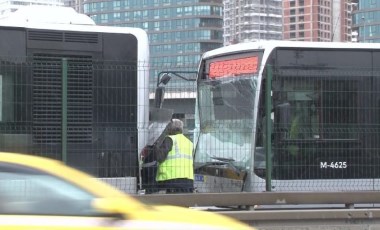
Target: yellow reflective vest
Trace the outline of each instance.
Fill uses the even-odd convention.
[[[156,181],[162,181],[181,178],[194,179],[193,166],[193,155],[192,157],[193,146],[192,142],[186,137],[182,134],[173,135],[169,136],[173,143],[172,148],[169,152],[166,159],[161,163],[158,164],[157,174],[156,177]]]

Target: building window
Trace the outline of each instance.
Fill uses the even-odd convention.
[[[296,13],[295,9],[291,9],[290,11],[290,15],[295,15],[295,11]]]
[[[154,29],[155,31],[159,31],[160,25],[159,27],[159,22],[154,22]]]
[[[105,9],[106,5],[105,6],[105,2],[100,2],[100,8],[101,10]]]
[[[136,20],[140,20],[141,18],[141,11],[135,11],[134,14],[134,19]]]
[[[295,1],[290,1],[290,7],[295,7]]]
[[[177,29],[183,28],[182,27],[182,21],[180,20],[176,20],[175,23]]]
[[[304,30],[304,24],[299,24],[299,30]]]
[[[183,9],[181,8],[177,8],[176,10],[177,16],[182,16],[182,13]]]
[[[125,0],[124,2],[124,6],[127,10],[130,6],[130,1],[129,0]]]
[[[121,16],[119,12],[115,12],[113,15],[114,21],[120,21],[120,18]]]
[[[121,2],[119,1],[115,1],[114,0],[113,5],[114,10],[119,10],[121,5]]]
[[[298,5],[299,6],[304,6],[304,0],[299,0]]]
[[[108,21],[108,14],[101,14],[101,23],[107,23]]]
[[[290,38],[295,38],[296,37],[296,33],[295,32],[291,32],[290,34]]]
[[[304,32],[299,32],[299,37],[303,38],[304,36]]]
[[[147,30],[148,28],[148,22],[143,22],[143,24],[142,29]]]
[[[377,34],[377,26],[371,26],[369,27],[370,31],[369,29],[370,32],[369,36],[375,36],[373,35]]]
[[[184,7],[184,14],[187,15],[192,15],[192,11],[193,7],[191,6],[187,7]]]
[[[304,8],[299,8],[298,12],[300,13],[298,14],[304,14]]]
[[[164,18],[168,18],[169,16],[169,12],[168,8],[164,8],[163,10],[162,8],[162,14]]]
[[[298,19],[299,22],[304,22],[304,16],[299,16]]]
[[[295,23],[296,22],[296,18],[295,17],[291,17],[290,19],[290,23]]]
[[[290,25],[290,30],[295,30],[296,29],[296,25],[294,24],[292,25]]]
[[[141,12],[143,12],[143,19],[147,19],[148,17],[148,12],[149,11],[145,10]]]

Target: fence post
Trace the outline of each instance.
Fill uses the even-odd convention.
[[[61,139],[61,143],[62,161],[67,164],[67,74],[68,70],[67,58],[62,58],[62,113],[61,130],[62,128]]]
[[[268,65],[267,67],[266,82],[265,97],[266,119],[266,138],[265,142],[266,156],[266,191],[271,191],[272,169],[272,146],[271,142],[272,142],[271,138],[272,134],[272,130],[271,111],[272,111],[271,94],[272,70],[272,66]]]

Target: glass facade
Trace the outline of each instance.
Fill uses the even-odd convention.
[[[358,6],[358,10],[354,17],[354,23],[358,29],[359,35],[358,42],[379,43],[380,41],[380,0],[360,0]]]
[[[189,67],[196,70],[201,55],[206,51],[223,46],[223,0],[126,0],[100,1],[88,0],[84,2],[84,13],[90,16],[98,25],[108,25],[126,27],[136,27],[144,29],[148,33],[150,44],[151,67],[154,69],[154,65],[172,67]],[[153,75],[156,75],[160,70],[157,69]]]

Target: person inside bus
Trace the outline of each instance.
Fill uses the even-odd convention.
[[[167,134],[162,143],[154,147],[155,156],[158,164],[156,179],[160,190],[164,190],[168,193],[189,193],[193,192],[194,188],[193,154],[193,144],[183,133],[183,122],[178,119],[172,119],[166,130]]]

